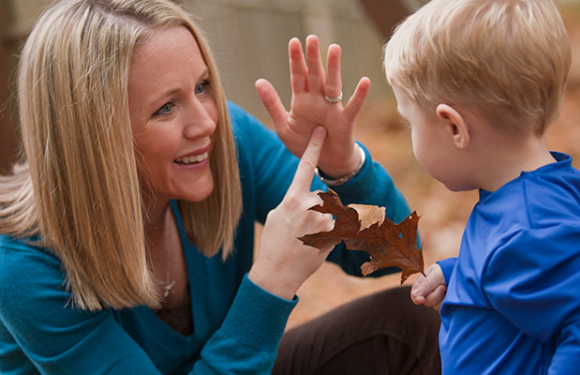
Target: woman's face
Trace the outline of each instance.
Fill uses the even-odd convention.
[[[157,30],[142,44],[138,46],[131,62],[129,81],[129,107],[132,129],[134,137],[141,181],[149,187],[159,200],[180,199],[198,202],[208,197],[213,190],[214,184],[209,162],[218,117],[215,99],[210,92],[209,71],[195,39],[186,27],[175,27],[164,30]]]

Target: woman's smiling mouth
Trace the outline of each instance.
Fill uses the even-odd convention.
[[[174,163],[180,164],[187,165],[199,163],[207,159],[209,155],[207,151],[203,153],[198,155],[190,156],[185,157],[176,159]]]

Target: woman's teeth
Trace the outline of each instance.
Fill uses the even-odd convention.
[[[175,162],[181,164],[187,165],[201,162],[208,158],[208,151],[204,153],[199,155],[186,157],[176,159]]]

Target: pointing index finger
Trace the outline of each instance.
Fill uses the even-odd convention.
[[[319,126],[314,129],[307,147],[304,152],[301,159],[290,187],[289,192],[309,191],[322,148],[327,134],[326,130],[323,126]]]

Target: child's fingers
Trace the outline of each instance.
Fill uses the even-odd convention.
[[[415,296],[412,294],[411,293],[411,298],[412,302],[416,305],[421,305],[425,303],[425,298],[422,296]]]
[[[445,297],[447,289],[444,285],[439,285],[433,292],[427,296],[426,297],[423,303],[427,306],[432,307],[438,311]]]
[[[313,177],[326,136],[326,128],[319,126],[314,129],[307,147],[302,156],[296,172],[290,187],[289,188],[287,194],[295,194],[305,192],[309,192]]]
[[[411,289],[411,296],[413,300],[421,300],[431,294],[441,283],[435,277],[430,276],[429,267],[426,271],[427,277],[421,274],[414,283]]]
[[[418,278],[412,287],[411,292],[411,297],[413,304],[420,305],[424,304],[425,306],[432,307],[438,311],[445,297],[447,289],[445,285],[440,284],[436,286],[430,285],[428,278],[427,279],[421,275],[421,279]]]
[[[426,277],[421,274],[413,284],[411,289],[410,296],[413,302],[418,305],[425,303],[426,287],[425,289]]]

